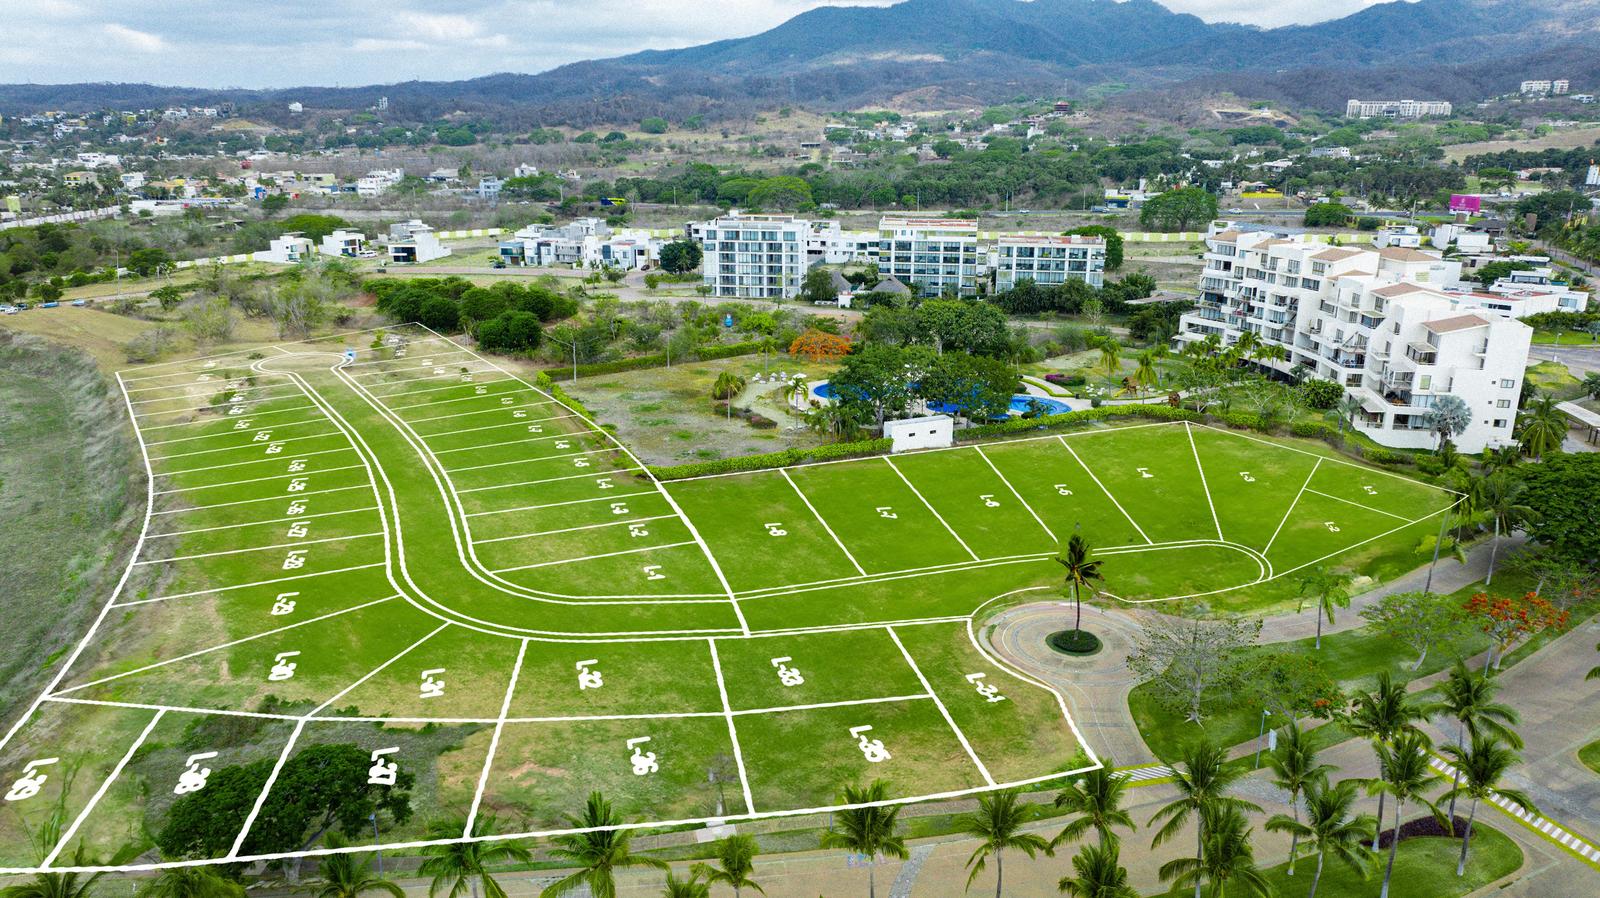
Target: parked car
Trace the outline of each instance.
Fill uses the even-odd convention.
[[[53,301],[48,301],[50,302],[45,302],[40,305],[40,309],[50,309],[59,307],[59,302]]]
[[[82,299],[76,299],[71,302],[72,307],[86,307],[88,304],[86,300]]]

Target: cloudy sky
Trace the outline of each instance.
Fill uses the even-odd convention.
[[[756,33],[808,9],[824,5],[888,5],[892,0],[380,0],[0,0],[0,82],[134,81],[212,87],[282,87],[312,84],[347,86],[417,79],[450,80],[506,71],[535,72],[580,59],[614,56],[647,48],[672,48]],[[1213,21],[1243,22],[1267,26],[1318,21],[1348,14],[1377,0],[1162,0],[1168,7]]]

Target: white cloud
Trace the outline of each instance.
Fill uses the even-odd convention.
[[[419,41],[411,40],[368,38],[360,38],[351,45],[351,49],[355,52],[368,53],[375,53],[409,51],[418,51],[427,49],[427,45]]]
[[[162,37],[153,33],[138,30],[116,23],[103,25],[103,31],[106,35],[125,49],[143,53],[151,53],[158,52],[166,48],[166,44]]]

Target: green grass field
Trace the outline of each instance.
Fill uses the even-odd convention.
[[[50,757],[77,777],[49,776],[36,794],[11,803],[25,821],[61,800],[81,822],[72,835],[97,860],[158,831],[182,764],[168,730],[228,733],[186,740],[213,768],[293,755],[318,742],[354,742],[417,774],[418,819],[379,834],[377,844],[415,839],[427,817],[495,815],[534,832],[558,829],[591,789],[605,790],[631,820],[667,823],[831,808],[844,784],[878,778],[902,801],[1043,781],[1095,763],[1055,692],[1002,666],[975,640],[973,619],[1007,603],[1058,594],[1060,545],[1080,532],[1104,560],[1104,601],[1136,603],[1191,600],[1231,609],[1275,608],[1290,600],[1296,572],[1321,563],[1372,569],[1402,566],[1453,494],[1337,458],[1319,448],[1183,424],[1141,426],[659,484],[618,441],[563,404],[443,337],[405,330],[382,339],[363,334],[125,372],[120,378],[154,478],[150,515],[139,554],[104,619],[31,720],[0,751],[0,771]],[[37,859],[8,843],[0,862],[21,866]]]

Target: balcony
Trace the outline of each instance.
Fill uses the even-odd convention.
[[[1405,353],[1407,358],[1420,365],[1435,365],[1437,360],[1436,348],[1428,344],[1409,343]]]

